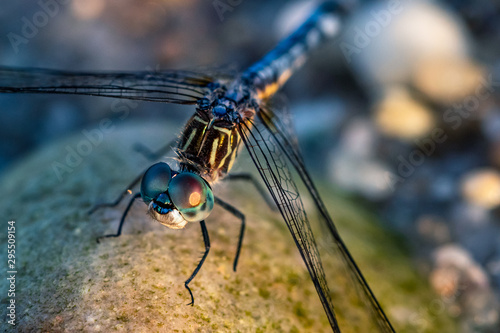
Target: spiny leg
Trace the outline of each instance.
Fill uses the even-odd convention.
[[[113,207],[118,205],[123,199],[127,194],[131,193],[131,189],[142,179],[143,175],[146,170],[145,171],[135,178],[119,196],[115,201],[107,203],[102,203],[94,205],[89,211],[88,214],[90,215],[94,213],[97,210],[101,208],[108,207]]]
[[[140,197],[141,197],[140,193],[136,193],[131,199],[123,214],[122,215],[118,229],[116,234],[108,234],[103,236],[97,237],[96,242],[97,240],[97,243],[101,242],[99,240],[103,238],[114,237],[119,237],[121,234],[122,228],[126,217],[135,200]]]
[[[177,138],[167,144],[156,151],[153,151],[141,143],[135,143],[133,146],[133,150],[139,153],[149,160],[152,161],[157,161],[171,149],[171,147],[176,146]]]
[[[231,181],[236,180],[242,180],[251,182],[255,187],[259,193],[266,202],[270,209],[277,212],[277,208],[274,202],[270,198],[268,192],[255,178],[252,174],[246,173],[239,173],[237,174],[229,174],[224,177],[223,180],[227,180]]]
[[[241,250],[244,235],[245,227],[245,218],[244,214],[231,205],[223,201],[217,197],[215,197],[215,203],[217,204],[235,216],[241,220],[241,226],[239,238],[235,257],[233,264],[233,271],[236,271],[237,265]]]
[[[205,244],[205,251],[200,261],[190,277],[185,281],[185,286],[188,291],[189,291],[191,299],[191,301],[188,305],[194,305],[194,298],[191,290],[188,285],[194,278],[195,277],[202,266],[209,252],[210,248],[210,243],[209,236],[205,223],[205,221],[201,221],[200,224],[202,232],[204,244]]]

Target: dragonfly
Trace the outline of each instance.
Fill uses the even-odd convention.
[[[117,232],[99,237],[98,240],[120,236],[127,214],[136,200],[141,199],[147,205],[149,215],[164,226],[174,229],[181,229],[192,223],[200,223],[205,249],[202,258],[185,284],[193,305],[194,297],[189,285],[201,268],[209,252],[211,242],[205,221],[216,204],[241,219],[241,226],[233,268],[237,267],[245,231],[245,215],[236,208],[214,195],[212,187],[217,181],[238,178],[252,181],[264,196],[270,197],[285,222],[306,266],[333,331],[342,332],[334,304],[310,221],[314,216],[330,235],[331,243],[326,245],[336,251],[340,268],[337,273],[346,275],[374,324],[382,333],[395,331],[341,237],[308,171],[294,132],[290,114],[286,108],[277,108],[272,104],[276,94],[296,70],[302,66],[313,49],[338,35],[342,21],[351,9],[334,2],[325,2],[318,7],[304,23],[262,58],[240,74],[234,75],[174,70],[134,72],[72,72],[47,69],[0,67],[0,93],[40,93],[89,95],[163,103],[195,105],[197,109],[185,126],[174,149],[179,163],[177,171],[165,162],[155,163],[133,181],[114,202],[97,205],[91,210],[118,205],[140,181],[140,190],[132,196],[121,218]],[[266,192],[252,176],[232,174],[230,172],[239,152],[244,146],[268,191]],[[299,178],[313,202],[313,208],[305,209],[295,179]],[[140,145],[136,149],[155,160],[172,147],[170,143],[155,153]]]

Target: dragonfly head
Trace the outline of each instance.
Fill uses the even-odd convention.
[[[174,229],[180,229],[185,227],[188,222],[198,222],[203,220],[208,217],[212,210],[214,205],[214,197],[210,186],[203,178],[196,174],[189,172],[183,172],[177,173],[172,171],[166,163],[161,162],[153,165],[146,171],[142,179],[141,186],[141,196],[145,203],[148,204],[148,212],[155,220],[168,227]]]

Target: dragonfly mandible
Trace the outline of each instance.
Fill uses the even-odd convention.
[[[319,7],[299,28],[261,59],[241,74],[233,77],[184,71],[81,73],[29,68],[14,68],[0,67],[0,93],[47,93],[101,96],[154,102],[196,105],[196,111],[185,127],[175,149],[179,160],[179,169],[174,171],[168,164],[160,162],[153,165],[133,181],[115,202],[94,207],[115,206],[127,195],[129,189],[141,181],[140,191],[133,195],[122,217],[117,232],[103,237],[116,237],[120,235],[126,216],[134,201],[140,198],[148,205],[148,213],[156,220],[169,228],[180,229],[193,222],[200,222],[205,248],[203,257],[185,284],[193,304],[194,298],[189,284],[201,268],[210,248],[209,234],[205,222],[216,203],[241,219],[242,225],[233,267],[237,265],[244,234],[245,218],[239,210],[213,195],[212,185],[219,180],[231,177],[230,171],[241,146],[246,148],[274,203],[284,219],[312,279],[333,331],[341,331],[316,242],[309,221],[313,213],[306,212],[288,164],[294,168],[313,200],[318,217],[331,235],[331,247],[336,249],[343,269],[350,277],[361,301],[368,309],[370,316],[381,332],[395,332],[392,326],[339,234],[306,168],[286,110],[272,108],[272,97],[304,62],[312,49],[338,34],[343,17],[347,14],[346,8],[334,2],[326,2]],[[158,152],[159,157],[170,144]]]

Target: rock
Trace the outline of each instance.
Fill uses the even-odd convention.
[[[93,20],[100,16],[105,8],[105,3],[101,0],[94,0],[86,1],[79,0],[72,2],[71,8],[73,13],[76,18],[83,20]]]
[[[17,331],[78,331],[99,332],[122,331],[195,332],[273,331],[300,332],[304,331],[329,332],[329,325],[312,283],[287,230],[279,217],[263,206],[262,199],[241,183],[232,190],[222,183],[216,189],[216,193],[242,209],[247,217],[247,230],[237,273],[231,269],[239,227],[237,219],[218,208],[207,221],[212,247],[205,264],[191,284],[195,299],[194,307],[188,306],[189,296],[183,284],[194,268],[203,248],[201,233],[196,223],[181,230],[170,230],[151,220],[146,214],[145,206],[138,202],[131,209],[121,237],[106,239],[99,244],[94,241],[97,236],[115,231],[126,202],[115,208],[103,209],[88,217],[87,212],[95,202],[113,200],[129,181],[151,163],[130,150],[137,139],[153,149],[168,141],[176,132],[167,124],[158,121],[154,123],[116,126],[78,162],[67,164],[68,147],[76,150],[88,138],[79,134],[45,147],[13,165],[2,177],[0,187],[4,196],[10,199],[0,201],[3,227],[8,219],[16,221]],[[334,215],[345,241],[395,326],[403,331],[456,331],[455,324],[444,314],[429,314],[418,310],[428,306],[434,297],[408,264],[410,260],[395,244],[386,231],[379,229],[363,210],[349,201],[325,195],[325,203]],[[350,310],[360,306],[344,295],[352,288],[352,283],[337,271],[329,274],[333,255],[325,252],[324,261],[336,306],[349,322],[346,331],[367,331],[364,321],[349,320]],[[54,168],[55,162],[65,166],[65,173],[57,175]],[[243,162],[234,166],[238,170],[252,164]],[[1,279],[0,288],[6,290],[7,279]],[[420,321],[415,321],[412,315],[418,311]],[[5,318],[6,307],[2,307],[1,315]],[[423,323],[432,323],[432,327],[419,326]],[[6,247],[3,237],[0,246]],[[5,292],[1,303],[7,300]],[[350,288],[341,288],[346,283]]]
[[[253,330],[273,327],[285,331],[310,329],[322,331],[329,326],[312,284],[303,282],[308,280],[299,257],[288,254],[290,242],[277,240],[287,234],[268,223],[249,226],[238,273],[231,272],[239,225],[233,216],[216,211],[208,226],[212,244],[211,252],[205,264],[191,286],[195,296],[195,307],[187,306],[189,295],[183,284],[199,260],[203,245],[200,229],[196,223],[180,231],[170,230],[151,220],[146,214],[145,206],[138,202],[131,210],[120,238],[103,240],[100,245],[95,242],[96,237],[116,230],[124,205],[114,209],[104,209],[88,217],[87,212],[96,201],[113,199],[149,162],[130,149],[138,137],[152,145],[165,135],[166,125],[145,127],[123,128],[109,133],[103,143],[94,147],[70,173],[64,173],[59,180],[52,167],[54,161],[65,163],[66,147],[77,147],[85,137],[78,135],[43,150],[16,166],[2,181],[2,190],[12,198],[8,205],[3,204],[1,211],[16,222],[19,260],[18,327],[20,331],[97,331],[108,332],[112,330],[144,331],[148,328],[166,332],[177,330],[200,331],[216,331]],[[288,285],[291,278],[300,288]],[[265,240],[263,234],[272,237]]]
[[[449,227],[443,220],[436,216],[428,215],[424,215],[419,218],[416,222],[417,230],[421,237],[434,243],[439,244],[443,244],[449,242],[451,238]]]
[[[348,124],[346,125],[341,138],[341,148],[350,154],[362,158],[369,158],[374,156],[376,152],[376,148],[379,137],[377,132],[372,123],[369,119],[359,117],[354,119]]]
[[[437,249],[434,254],[435,268],[430,277],[431,284],[442,297],[442,306],[447,306],[450,300],[455,300],[453,307],[458,306],[460,309],[454,309],[464,322],[467,327],[464,331],[480,331],[484,330],[489,332],[491,328],[498,324],[499,320],[498,312],[493,309],[498,309],[498,302],[492,292],[488,277],[485,272],[470,256],[468,252],[459,246],[451,245],[446,245]]]
[[[377,91],[383,86],[408,83],[417,69],[424,63],[432,59],[467,59],[470,53],[467,35],[464,25],[460,18],[430,1],[394,1],[392,2],[372,2],[355,12],[347,23],[347,27],[340,41],[343,51],[348,63],[352,63],[353,68],[360,82],[364,83],[371,90]]]
[[[332,181],[347,191],[356,193],[371,200],[379,200],[388,197],[392,192],[391,184],[387,177],[389,169],[386,165],[375,158],[376,149],[379,137],[372,123],[367,119],[359,117],[349,123],[342,131],[338,148],[333,150],[329,157],[328,164],[329,175]]]
[[[462,193],[466,200],[471,203],[488,209],[500,205],[500,173],[492,169],[485,169],[479,170],[472,171],[465,175],[461,182]]]
[[[351,154],[344,150],[339,150],[331,154],[330,163],[330,176],[333,181],[345,190],[349,192],[353,192],[361,195],[371,200],[377,201],[386,198],[392,194],[391,184],[387,175],[389,171],[388,167],[379,161],[362,158]]]
[[[389,170],[388,166],[376,158],[376,154],[379,141],[379,136],[373,124],[366,117],[356,117],[342,129],[338,148],[333,150],[329,157],[329,175],[332,181],[347,191],[356,193],[371,200],[380,200],[388,197],[392,192],[391,184],[387,176]]]
[[[407,91],[403,87],[392,88],[387,90],[384,95],[374,107],[374,112],[375,122],[380,131],[384,134],[406,140],[411,140],[420,138],[426,135],[435,125],[434,117],[431,110],[411,97]]]
[[[482,86],[483,80],[485,73],[484,69],[466,59],[432,58],[418,64],[415,70],[413,80],[415,87],[435,101],[444,104],[451,104],[455,102],[460,102],[470,95],[473,96],[477,93],[478,87]],[[486,86],[482,89],[486,90]]]

